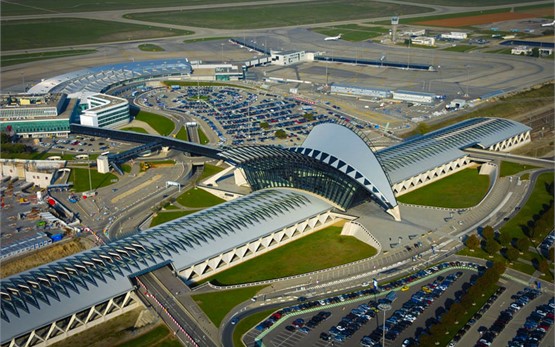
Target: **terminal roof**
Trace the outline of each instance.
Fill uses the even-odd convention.
[[[285,189],[266,189],[245,196],[155,227],[140,233],[48,264],[4,279],[0,280],[1,301],[2,345],[13,338],[134,289],[129,278],[170,262],[177,271],[184,270],[210,257],[217,255],[331,209],[331,205],[307,193]]]

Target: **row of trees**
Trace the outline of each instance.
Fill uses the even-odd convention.
[[[490,293],[494,292],[496,284],[504,272],[506,268],[505,264],[501,262],[495,262],[492,266],[485,271],[477,280],[475,284],[469,287],[458,302],[453,303],[450,307],[446,307],[446,312],[442,315],[438,324],[433,325],[428,329],[428,333],[421,336],[419,342],[420,346],[433,346],[439,341],[445,338],[447,331],[450,339],[466,322],[481,306],[476,306],[478,300],[482,305],[488,298],[483,298],[485,293]]]

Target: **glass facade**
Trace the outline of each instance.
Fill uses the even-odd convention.
[[[276,151],[274,147],[273,153],[266,153],[252,160],[244,161],[239,165],[244,171],[247,179],[253,190],[275,187],[284,187],[295,188],[314,193],[333,202],[342,208],[346,209],[365,200],[369,200],[371,196],[367,190],[352,178],[338,170],[328,165],[307,156],[287,150]]]

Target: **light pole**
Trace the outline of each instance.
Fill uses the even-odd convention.
[[[386,311],[390,310],[393,307],[389,304],[383,303],[378,305],[378,309],[382,311],[383,311],[382,336],[382,346],[385,346],[385,323]]]
[[[464,96],[468,98],[469,96],[469,90],[468,92],[469,84],[469,71],[470,65],[465,65],[466,70],[467,74],[466,88],[466,92]]]

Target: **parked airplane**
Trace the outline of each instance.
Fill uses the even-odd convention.
[[[553,26],[551,27],[555,26],[555,20],[549,23],[546,23],[542,24],[542,27],[546,27]]]
[[[338,36],[328,37],[327,37],[323,40],[328,41],[335,41],[340,39],[342,35],[341,32]]]

